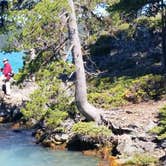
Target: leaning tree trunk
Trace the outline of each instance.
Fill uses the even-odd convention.
[[[164,72],[166,68],[166,11],[165,7],[164,0],[161,1],[162,15],[162,50],[163,58],[163,62]]]
[[[76,87],[75,98],[78,109],[88,120],[93,120],[97,122],[100,122],[100,113],[98,109],[97,109],[92,105],[88,103],[87,98],[87,92],[86,79],[83,61],[81,47],[78,31],[78,28],[76,18],[75,9],[74,5],[73,0],[68,0],[69,5],[71,9],[70,12],[69,29],[69,33],[72,45],[73,45],[72,52],[76,69]]]

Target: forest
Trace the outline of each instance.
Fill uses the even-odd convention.
[[[55,150],[59,149],[79,151],[86,155],[93,155],[100,158],[99,166],[131,166],[135,165],[144,166],[161,166],[166,164],[166,53],[166,1],[162,0],[107,0],[103,1],[97,0],[13,0],[10,1],[0,0],[0,34],[5,35],[5,43],[1,51],[9,52],[16,51],[25,51],[24,66],[14,77],[12,88],[25,89],[27,85],[35,86],[28,100],[22,102],[19,106],[19,117],[11,121],[23,128],[34,128],[33,134],[37,143]]]

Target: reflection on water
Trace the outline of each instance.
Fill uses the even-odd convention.
[[[52,166],[96,166],[97,164],[97,159],[92,157],[83,156],[81,153],[75,152],[55,151],[47,149],[35,144],[34,140],[31,136],[31,131],[14,132],[10,130],[6,130],[5,128],[1,127],[0,128],[0,166]]]

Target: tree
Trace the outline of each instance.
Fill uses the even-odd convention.
[[[166,5],[164,4],[164,0],[161,0],[161,8],[162,12],[161,10],[162,14],[162,46],[163,60],[163,66],[165,71],[166,69]]]
[[[110,12],[114,13],[115,12],[122,13],[120,19],[124,20],[122,21],[133,22],[133,19],[135,19],[139,17],[141,15],[138,15],[139,11],[145,10],[142,13],[142,15],[150,16],[154,16],[157,15],[160,11],[161,15],[161,31],[162,31],[161,35],[162,41],[161,40],[162,46],[162,65],[164,69],[165,72],[166,70],[166,5],[164,0],[134,0],[136,1],[130,0],[120,0],[110,5]]]
[[[2,1],[0,1],[0,27],[3,27],[4,25],[4,15],[6,11],[7,8],[8,10],[8,2],[4,0]]]
[[[89,120],[96,120],[94,121],[99,122],[101,121],[100,112],[95,107],[88,103],[87,98],[87,92],[86,79],[85,74],[83,61],[81,47],[79,36],[77,23],[76,20],[75,8],[74,5],[73,0],[68,0],[69,5],[71,9],[70,13],[69,14],[70,18],[69,23],[69,30],[72,46],[73,44],[72,54],[73,52],[74,61],[76,68],[76,95],[75,93],[76,103],[78,108],[83,115]]]
[[[12,31],[15,30],[17,35],[17,38],[21,44],[22,48],[26,49],[35,48],[37,55],[42,58],[36,60],[39,69],[41,65],[51,62],[53,56],[54,59],[59,54],[59,50],[63,47],[66,42],[69,42],[69,39],[67,37],[67,31],[66,20],[61,20],[64,18],[64,14],[68,13],[69,17],[70,16],[68,29],[69,28],[71,42],[73,46],[72,53],[73,51],[74,60],[76,68],[76,93],[75,95],[76,99],[76,103],[81,113],[89,120],[95,120],[96,122],[100,122],[100,111],[92,105],[88,103],[87,98],[87,91],[86,80],[83,61],[79,36],[78,30],[78,26],[76,20],[75,8],[74,4],[72,0],[56,1],[48,0],[36,1],[37,5],[33,0],[30,1],[25,0],[21,1],[16,1],[11,5],[13,8],[11,12],[11,16],[15,19],[9,19],[14,21],[16,28],[14,29],[11,23]],[[83,2],[77,6],[84,9],[84,11],[91,13],[91,16],[96,17],[94,13],[92,13],[93,8],[96,4],[101,2],[97,0],[92,2],[90,1]],[[45,56],[44,52],[51,51],[51,56]],[[89,4],[88,8],[85,9],[85,5]],[[94,18],[100,21],[102,21],[98,18]],[[21,30],[17,33],[18,29]],[[46,61],[43,63],[42,61]]]

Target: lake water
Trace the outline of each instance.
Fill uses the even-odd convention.
[[[83,156],[82,153],[77,152],[59,151],[55,151],[45,148],[42,147],[34,143],[35,141],[33,137],[31,137],[31,131],[14,132],[7,128],[3,126],[5,125],[0,124],[0,166],[96,166],[97,164],[97,159],[92,157]],[[9,61],[11,65],[14,72],[16,73],[22,68],[23,64],[22,56],[23,57],[24,56],[24,52],[20,52],[4,53],[0,52],[0,67],[4,67],[3,66],[2,60],[5,58],[9,59]]]
[[[14,52],[8,53],[0,52],[0,68],[3,67],[3,62],[2,62],[4,58],[6,58],[10,61],[9,62],[11,65],[14,72],[15,73],[17,73],[19,70],[20,69],[23,67],[23,59],[22,59],[25,54],[22,52]]]
[[[76,152],[60,151],[56,151],[41,147],[41,146],[37,145],[34,143],[34,139],[31,135],[31,131],[13,132],[12,130],[8,129],[2,128],[2,124],[0,127],[0,165],[3,166],[96,166],[97,164],[97,159],[92,157],[83,156],[82,153]]]

